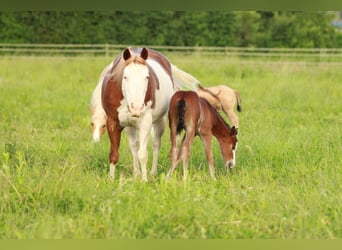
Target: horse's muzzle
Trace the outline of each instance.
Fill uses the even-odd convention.
[[[129,107],[129,112],[131,117],[139,117],[144,110],[146,106],[144,105],[146,104],[142,104],[139,108],[139,105],[134,105],[132,102]]]
[[[226,164],[226,167],[229,169],[233,169],[235,166],[235,161],[234,160],[230,160],[232,161],[228,161]]]

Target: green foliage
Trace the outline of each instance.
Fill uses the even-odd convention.
[[[136,11],[89,11],[85,12],[41,11],[24,12],[0,12],[0,43],[52,43],[99,44],[103,43],[137,45],[161,45],[184,46],[228,46],[263,47],[341,47],[342,33],[336,30],[331,24],[335,16],[329,12],[285,12],[239,11],[234,12],[228,11],[195,11],[191,12],[177,11],[152,11],[148,12]]]
[[[217,142],[213,143],[217,182],[211,180],[200,140],[196,138],[192,148],[189,169],[189,180],[184,183],[181,178],[181,165],[176,170],[174,178],[169,182],[164,179],[169,166],[169,150],[168,129],[164,135],[159,161],[158,175],[145,184],[132,178],[132,161],[126,136],[123,136],[120,151],[120,161],[114,183],[108,181],[108,159],[109,145],[107,134],[96,146],[91,143],[89,100],[100,73],[109,60],[108,58],[36,57],[0,57],[0,239],[91,238],[132,239],[192,239],[205,238],[218,239],[265,238],[288,239],[333,239],[342,237],[342,171],[342,129],[341,111],[342,86],[339,81],[342,77],[339,64],[310,63],[273,61],[250,61],[246,59],[192,55],[167,54],[174,64],[194,75],[206,85],[224,83],[238,90],[242,96],[243,112],[238,114],[241,123],[236,168],[231,175],[224,169]]]

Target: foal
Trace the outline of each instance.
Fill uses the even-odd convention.
[[[93,142],[97,142],[99,141],[101,136],[105,133],[106,127],[107,116],[103,108],[101,99],[102,85],[104,79],[109,70],[113,67],[113,63],[109,63],[102,71],[98,80],[98,83],[92,94],[89,109],[91,112],[91,124],[93,136]]]
[[[167,177],[170,177],[180,161],[183,160],[183,179],[187,179],[187,168],[190,155],[190,147],[195,136],[199,135],[203,143],[205,150],[211,177],[215,178],[213,154],[211,148],[211,139],[213,134],[216,137],[220,145],[221,153],[226,166],[230,169],[235,166],[235,151],[237,144],[237,136],[238,130],[233,126],[231,129],[228,125],[213,107],[204,99],[198,96],[196,92],[192,91],[177,91],[171,99],[168,113],[170,132],[171,148],[170,152],[171,164]],[[177,136],[184,128],[185,134],[182,140],[182,142],[177,156]]]
[[[234,111],[235,102],[237,103],[236,107],[238,112],[241,112],[241,97],[237,91],[225,85],[220,85],[203,88],[200,84],[197,90],[198,95],[203,98],[207,100],[218,112],[223,111],[227,116],[232,123],[236,128],[239,128],[239,121],[238,117]]]

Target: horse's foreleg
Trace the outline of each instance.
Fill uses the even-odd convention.
[[[165,116],[159,120],[154,124],[153,129],[154,134],[153,135],[153,159],[151,173],[152,175],[156,175],[157,174],[157,170],[158,158],[160,150],[161,144],[161,138],[165,130],[166,121]]]
[[[116,165],[118,161],[119,157],[119,148],[121,136],[121,133],[122,129],[119,124],[119,121],[114,119],[110,117],[108,117],[107,122],[107,129],[110,140],[110,153],[109,157],[110,163],[110,167],[109,176],[111,181],[113,181],[115,177],[115,173]]]
[[[214,165],[213,154],[211,148],[211,143],[212,135],[210,134],[208,135],[203,135],[201,136],[202,142],[204,146],[205,151],[210,173],[210,176],[215,179],[215,174]]]
[[[139,176],[140,176],[141,173],[139,168],[138,151],[138,142],[136,133],[136,129],[132,127],[126,127],[126,130],[125,128],[128,137],[130,149],[132,154],[133,160],[133,175],[135,178]]]
[[[152,115],[146,114],[140,124],[139,129],[139,145],[138,156],[141,168],[142,179],[143,181],[147,181],[147,169],[148,153],[147,149],[149,138],[151,132],[152,126]]]

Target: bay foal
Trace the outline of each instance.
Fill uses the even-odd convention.
[[[171,176],[179,162],[183,160],[183,179],[187,179],[187,172],[188,162],[190,155],[190,147],[195,136],[199,135],[203,143],[210,172],[211,177],[215,178],[213,154],[211,148],[211,142],[212,136],[215,136],[220,145],[221,153],[226,166],[230,169],[235,166],[235,152],[237,144],[237,136],[238,130],[233,126],[231,129],[229,126],[212,106],[204,99],[198,96],[197,92],[191,91],[177,91],[171,99],[168,113],[170,132],[171,148],[170,152],[171,164],[167,177]],[[182,129],[186,131],[182,140],[179,152],[177,152],[177,135],[181,133]]]

